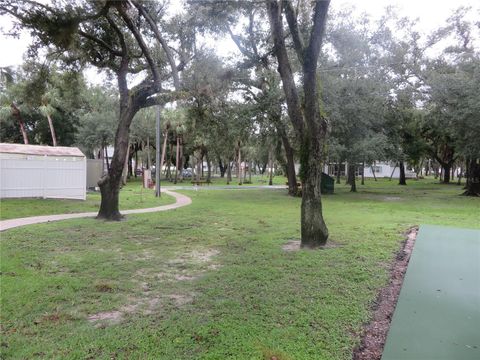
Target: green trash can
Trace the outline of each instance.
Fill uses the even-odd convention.
[[[333,194],[334,192],[334,186],[335,182],[334,178],[324,173],[322,173],[321,182],[321,193],[324,194]]]

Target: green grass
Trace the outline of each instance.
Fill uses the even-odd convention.
[[[248,186],[253,186],[268,185],[269,181],[269,177],[267,174],[263,175],[256,175],[252,174],[251,181],[249,183],[249,177],[247,173],[246,182],[241,185]],[[218,175],[212,175],[211,180],[211,185],[215,185],[222,186],[227,185],[227,177],[226,174],[223,178]],[[286,185],[287,178],[283,176],[274,176],[272,179],[272,185]],[[178,182],[178,185],[183,186],[192,186],[192,178],[185,178],[182,182]],[[238,180],[235,174],[232,173],[232,181],[228,185],[238,185]],[[162,183],[166,186],[174,184],[165,179],[162,179]],[[201,178],[206,180],[206,173],[204,173],[204,177]]]
[[[0,220],[32,216],[86,212],[93,212],[98,211],[100,204],[100,193],[96,192],[89,192],[85,201],[79,200],[57,199],[2,199],[0,202]],[[143,189],[140,181],[131,181],[120,191],[120,210],[154,207],[175,202],[173,197],[163,194],[160,198],[156,198],[154,194],[154,190],[148,189]]]
[[[389,267],[403,239],[402,232],[414,224],[427,223],[479,228],[480,200],[458,196],[461,187],[435,184],[430,181],[411,182],[405,187],[383,180],[376,183],[370,181],[355,194],[349,193],[349,187],[337,185],[336,194],[324,197],[324,209],[333,247],[315,251],[284,252],[280,247],[291,239],[299,239],[299,199],[286,196],[284,190],[218,191],[183,191],[193,199],[193,205],[168,212],[128,216],[126,221],[113,223],[82,219],[19,228],[2,233],[1,252],[2,357],[17,359],[31,358],[62,359],[270,359],[350,359],[353,347],[358,343],[362,324],[369,319],[371,307],[378,291],[387,281]],[[117,310],[123,317],[117,321],[87,321],[90,315]]]

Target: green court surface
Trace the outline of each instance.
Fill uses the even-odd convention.
[[[462,360],[467,359],[480,360],[480,230],[463,229],[439,226],[422,225],[419,231],[392,321],[382,358],[382,360],[413,359],[417,360],[442,359]]]

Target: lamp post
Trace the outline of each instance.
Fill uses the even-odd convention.
[[[160,121],[160,106],[157,106],[156,109],[156,161],[155,184],[155,196],[160,198],[161,194],[160,177],[162,164],[160,164],[160,146],[161,148],[160,142],[161,144],[160,138],[161,134]]]

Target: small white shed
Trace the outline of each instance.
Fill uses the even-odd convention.
[[[0,198],[14,198],[31,197],[77,199],[86,200],[86,157],[77,147],[58,147],[0,143]]]

